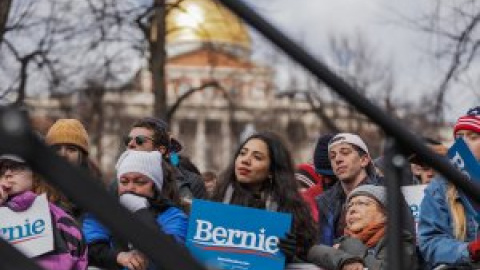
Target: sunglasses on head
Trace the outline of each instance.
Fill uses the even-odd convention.
[[[135,143],[140,146],[142,145],[149,140],[153,141],[153,138],[151,138],[147,136],[141,135],[139,135],[134,137],[126,136],[125,135],[124,142],[125,146],[129,146],[127,145],[133,140],[131,139],[135,140]]]

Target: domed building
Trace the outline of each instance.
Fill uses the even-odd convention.
[[[227,51],[234,55],[244,58],[250,57],[251,49],[251,40],[248,31],[242,21],[228,10],[216,2],[207,0],[199,0],[193,1],[180,1],[178,8],[171,9],[167,16],[166,22],[167,28],[167,44],[168,54],[172,56],[187,52],[206,45],[216,49]]]
[[[168,58],[166,68],[167,100],[170,107],[183,99],[171,119],[171,132],[183,145],[182,154],[191,158],[201,171],[212,170],[219,172],[224,169],[233,156],[233,151],[241,140],[256,130],[276,130],[289,143],[296,162],[305,162],[311,158],[315,142],[323,128],[321,123],[307,102],[286,97],[276,98],[272,67],[251,60],[252,44],[247,26],[233,14],[222,6],[210,0],[184,0],[176,7],[169,10],[167,17],[167,50]],[[124,149],[120,137],[128,131],[130,126],[135,120],[153,113],[153,94],[151,90],[151,77],[147,70],[140,70],[135,85],[131,90],[116,93],[108,92],[97,98],[102,108],[102,120],[90,121],[89,109],[84,109],[89,132],[96,133],[91,129],[102,130],[94,137],[92,156],[99,160],[102,169],[107,172],[112,171],[118,154]],[[32,105],[37,115],[48,114],[50,118],[66,117],[53,109],[62,105],[54,103],[43,103],[36,100]],[[346,128],[350,121],[343,121],[347,115],[337,115],[338,110],[330,111],[325,112],[337,122],[341,128]],[[96,106],[86,99],[84,104],[81,97],[75,97],[72,102],[78,104],[77,108],[84,106]],[[192,89],[198,90],[184,99],[185,93],[190,93]],[[368,122],[361,119],[367,126],[371,126]]]
[[[269,123],[273,123],[273,114],[267,112],[274,100],[273,74],[270,68],[251,61],[251,40],[246,25],[229,11],[214,1],[203,0],[181,2],[180,8],[172,10],[167,17],[167,52],[169,57],[166,70],[168,81],[169,101],[173,102],[190,89],[214,82],[219,86],[206,88],[196,93],[183,102],[180,108],[173,117],[172,130],[185,145],[185,153],[202,169],[221,170],[231,158],[234,149],[242,134],[259,126],[267,127]]]
[[[310,108],[305,102],[293,104],[287,99],[276,99],[273,78],[273,70],[269,67],[251,60],[252,45],[250,35],[246,25],[228,10],[213,1],[203,0],[181,2],[180,8],[171,11],[167,18],[167,50],[169,57],[167,66],[168,88],[172,103],[189,89],[202,86],[211,81],[218,83],[218,87],[208,87],[188,98],[174,115],[172,123],[172,131],[185,145],[185,153],[203,170],[222,170],[231,159],[235,148],[240,140],[256,130],[268,129],[277,131],[295,144],[297,161],[308,159],[318,131],[314,113],[308,116]],[[307,127],[303,121],[310,119],[312,127]]]

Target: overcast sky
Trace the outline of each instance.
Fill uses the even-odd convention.
[[[395,77],[399,86],[399,91],[403,93],[407,91],[414,99],[416,91],[427,91],[438,85],[445,68],[440,63],[427,56],[439,43],[437,38],[413,29],[403,17],[414,19],[432,9],[433,2],[429,0],[420,1],[415,0],[259,0],[249,0],[249,3],[276,25],[288,33],[291,37],[303,42],[308,50],[317,55],[322,56],[328,49],[328,35],[333,32],[345,35],[352,35],[356,32],[362,33],[380,55],[386,59],[391,59],[393,64]],[[455,119],[468,108],[479,103],[479,98],[474,96],[470,90],[456,90],[449,97],[451,107],[446,118]]]

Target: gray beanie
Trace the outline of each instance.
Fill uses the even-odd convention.
[[[386,191],[385,187],[381,186],[369,185],[361,185],[356,188],[349,194],[347,200],[347,204],[353,197],[360,196],[366,196],[370,197],[374,199],[384,208],[386,208],[387,202]]]
[[[140,173],[150,178],[154,183],[158,190],[158,191],[162,191],[163,181],[162,158],[161,152],[155,151],[150,151],[152,152],[143,151],[127,150],[120,156],[118,160],[116,165],[117,177],[118,182],[123,174],[127,173],[134,172]]]

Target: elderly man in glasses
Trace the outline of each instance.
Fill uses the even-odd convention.
[[[366,268],[371,269],[386,269],[386,256],[387,250],[386,237],[386,192],[384,187],[371,185],[363,185],[356,188],[349,194],[345,205],[346,217],[346,227],[344,231],[344,236],[338,239],[333,247],[322,245],[315,245],[309,251],[308,256],[308,260],[325,269],[362,270]],[[403,260],[405,269],[416,269],[417,264],[416,255],[415,239],[408,231],[404,231],[403,239],[404,256]]]
[[[182,201],[188,204],[192,198],[205,198],[207,194],[200,175],[184,167],[180,161],[181,158],[178,154],[182,149],[182,145],[175,139],[171,137],[167,123],[161,119],[149,117],[145,117],[134,123],[129,133],[125,138],[124,142],[126,147],[131,150],[144,151],[159,151],[167,162],[171,164],[177,176],[177,185]]]

